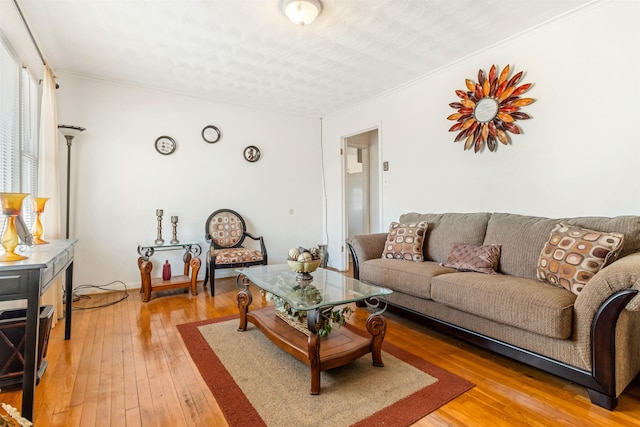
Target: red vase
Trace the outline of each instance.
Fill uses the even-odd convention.
[[[162,275],[162,279],[165,281],[167,281],[171,279],[171,266],[168,261],[169,260],[166,260],[164,265],[163,266]]]

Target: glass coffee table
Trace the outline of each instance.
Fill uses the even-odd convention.
[[[310,367],[311,375],[311,395],[317,395],[320,391],[320,372],[345,365],[371,352],[374,366],[384,366],[381,355],[381,347],[386,331],[386,321],[382,315],[387,305],[385,297],[393,292],[386,288],[370,285],[337,272],[320,268],[313,272],[311,281],[299,281],[295,272],[289,269],[288,265],[269,265],[238,269],[237,285],[240,289],[237,299],[240,315],[239,331],[246,331],[248,322],[252,323],[275,344]],[[318,332],[321,326],[334,307],[353,302],[363,302],[374,311],[366,320],[366,328],[371,337],[364,337],[344,327],[334,326],[326,336],[320,337]],[[248,311],[253,299],[248,286],[252,283],[262,290],[275,296],[278,301],[295,312],[306,312],[306,326],[303,330],[276,313],[276,307],[271,305],[260,309]]]

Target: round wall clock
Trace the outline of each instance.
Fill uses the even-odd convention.
[[[251,145],[246,147],[243,152],[245,160],[249,162],[255,162],[259,160],[261,154],[259,148],[255,146]]]
[[[221,132],[220,131],[217,127],[212,125],[208,125],[203,128],[202,132],[202,136],[205,141],[209,143],[215,143],[220,140],[221,136]]]
[[[172,138],[168,136],[161,136],[156,139],[155,143],[155,147],[158,152],[163,155],[169,155],[175,152],[177,146],[176,141]]]

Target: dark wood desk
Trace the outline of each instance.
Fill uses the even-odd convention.
[[[33,421],[34,403],[36,380],[39,324],[40,318],[40,297],[54,282],[57,277],[66,272],[65,283],[66,294],[65,305],[65,340],[71,339],[71,331],[72,280],[73,272],[74,246],[77,240],[55,240],[47,244],[34,246],[27,251],[28,259],[14,262],[0,262],[0,301],[27,300],[27,307],[25,335],[22,407],[22,416]]]

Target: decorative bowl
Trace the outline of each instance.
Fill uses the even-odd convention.
[[[311,280],[312,276],[309,274],[317,269],[320,265],[322,260],[320,259],[302,262],[291,260],[287,260],[289,266],[294,272],[298,273],[297,280]]]

